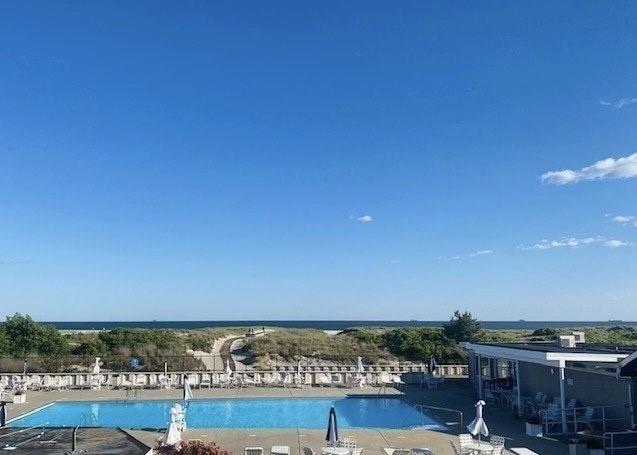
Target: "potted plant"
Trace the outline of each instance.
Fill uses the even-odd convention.
[[[13,403],[16,404],[22,404],[26,403],[26,390],[21,388],[16,390],[15,391],[13,395]]]
[[[543,436],[543,432],[541,423],[539,417],[534,415],[527,417],[526,422],[526,435],[534,437],[539,437]]]

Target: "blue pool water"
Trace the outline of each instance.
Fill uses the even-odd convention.
[[[393,429],[423,427],[434,429],[445,429],[444,425],[426,413],[422,413],[407,402],[400,398],[366,397],[349,397],[343,398],[262,398],[194,400],[189,402],[186,414],[186,424],[190,428],[326,428],[329,409],[332,405],[336,409],[339,428],[378,428]],[[139,428],[164,428],[168,425],[170,409],[177,401],[105,401],[101,402],[59,402],[10,422],[9,426],[18,427],[47,426],[89,426]]]

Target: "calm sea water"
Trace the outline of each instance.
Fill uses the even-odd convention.
[[[186,414],[186,423],[189,428],[296,428],[317,429],[326,427],[330,407],[335,406],[339,428],[386,428],[390,429],[417,428],[444,429],[445,425],[426,413],[422,413],[403,399],[374,397],[350,397],[346,398],[262,398],[194,400],[188,403]],[[60,402],[9,423],[10,427],[55,426],[67,427],[79,425],[90,426],[134,428],[164,428],[168,426],[170,409],[177,401],[118,401],[114,402]]]
[[[234,320],[232,321],[107,321],[69,322],[63,321],[48,322],[59,329],[66,330],[95,330],[119,328],[153,328],[176,329],[216,328],[231,327],[258,327],[309,328],[323,330],[344,330],[349,328],[366,327],[441,327],[445,321],[397,321],[363,320],[356,321],[340,320],[323,321],[313,320],[304,321],[300,320]],[[619,325],[637,327],[637,321],[481,321],[482,328],[489,329],[511,330],[516,329],[534,329],[546,327],[559,328],[586,327],[609,327]]]

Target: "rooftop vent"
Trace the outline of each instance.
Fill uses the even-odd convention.
[[[581,331],[573,331],[572,334],[575,338],[575,342],[578,343],[585,343],[585,333]]]
[[[559,343],[560,347],[567,348],[575,348],[576,346],[576,340],[575,336],[571,335],[562,335],[564,336],[559,336]]]

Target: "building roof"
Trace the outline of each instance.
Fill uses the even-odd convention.
[[[503,347],[514,349],[518,349],[542,352],[565,352],[569,353],[618,354],[625,354],[630,355],[637,350],[637,346],[622,346],[605,344],[585,343],[580,343],[573,348],[563,347],[555,342],[533,342],[531,343],[474,343],[479,345]]]
[[[637,347],[617,346],[583,343],[573,348],[562,347],[556,343],[461,343],[464,348],[479,355],[492,358],[498,358],[540,364],[555,367],[563,367],[566,362],[599,362],[616,363],[626,358],[636,351]]]

